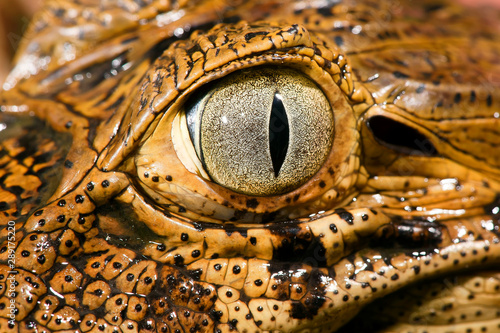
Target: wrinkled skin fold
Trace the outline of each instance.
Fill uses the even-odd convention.
[[[305,1],[130,1],[114,2],[49,0],[36,15],[19,48],[14,67],[0,93],[0,332],[13,332],[285,332],[494,332],[500,330],[500,31],[500,13],[467,9],[449,2]],[[261,68],[285,68],[310,79],[324,95],[332,111],[332,147],[314,175],[287,192],[265,196],[251,195],[215,184],[203,169],[182,123],[188,101],[233,73]]]

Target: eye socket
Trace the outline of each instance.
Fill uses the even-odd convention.
[[[255,196],[265,196],[285,193],[302,185],[316,173],[324,162],[331,149],[334,133],[334,125],[333,114],[327,98],[314,82],[302,74],[287,68],[264,68],[245,70],[232,74],[218,82],[210,89],[193,96],[186,105],[187,127],[196,152],[205,170],[213,181],[234,191]]]

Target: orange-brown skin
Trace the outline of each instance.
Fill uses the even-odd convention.
[[[374,330],[389,332],[445,332],[494,331],[500,329],[500,240],[499,236],[500,149],[500,44],[498,12],[471,12],[453,4],[422,1],[415,8],[403,2],[345,1],[341,3],[260,1],[199,1],[195,2],[139,1],[105,2],[48,0],[27,32],[0,98],[1,116],[0,195],[2,242],[0,249],[0,332],[184,332],[337,331],[369,304],[386,295],[389,310],[369,305],[344,331],[351,332]],[[172,127],[186,100],[196,89],[237,70],[262,66],[289,66],[314,80],[332,105],[335,123],[334,145],[324,165],[308,182],[289,193],[267,197],[250,197],[221,187],[186,169]],[[386,139],[375,127],[380,119],[417,132],[425,139],[407,147]],[[428,294],[403,287],[433,279]],[[409,309],[395,314],[404,295]],[[11,299],[15,305],[15,321],[9,321]]]

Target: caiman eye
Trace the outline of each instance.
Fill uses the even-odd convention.
[[[280,194],[296,188],[311,178],[323,164],[332,146],[334,131],[333,114],[327,98],[317,85],[304,75],[290,69],[256,68],[250,70],[240,71],[218,81],[209,90],[193,96],[186,105],[187,126],[196,152],[205,170],[214,182],[228,188],[248,195],[263,196]]]

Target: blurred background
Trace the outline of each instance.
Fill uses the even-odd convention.
[[[23,32],[27,27],[32,16],[45,0],[0,0],[0,89],[5,78],[9,71],[10,65],[10,61],[21,38]],[[500,0],[457,0],[471,6],[483,6],[488,5],[500,8]]]
[[[35,11],[39,8],[43,0],[0,0],[0,88],[10,68],[10,61],[21,38],[22,32],[26,29],[30,19]]]

